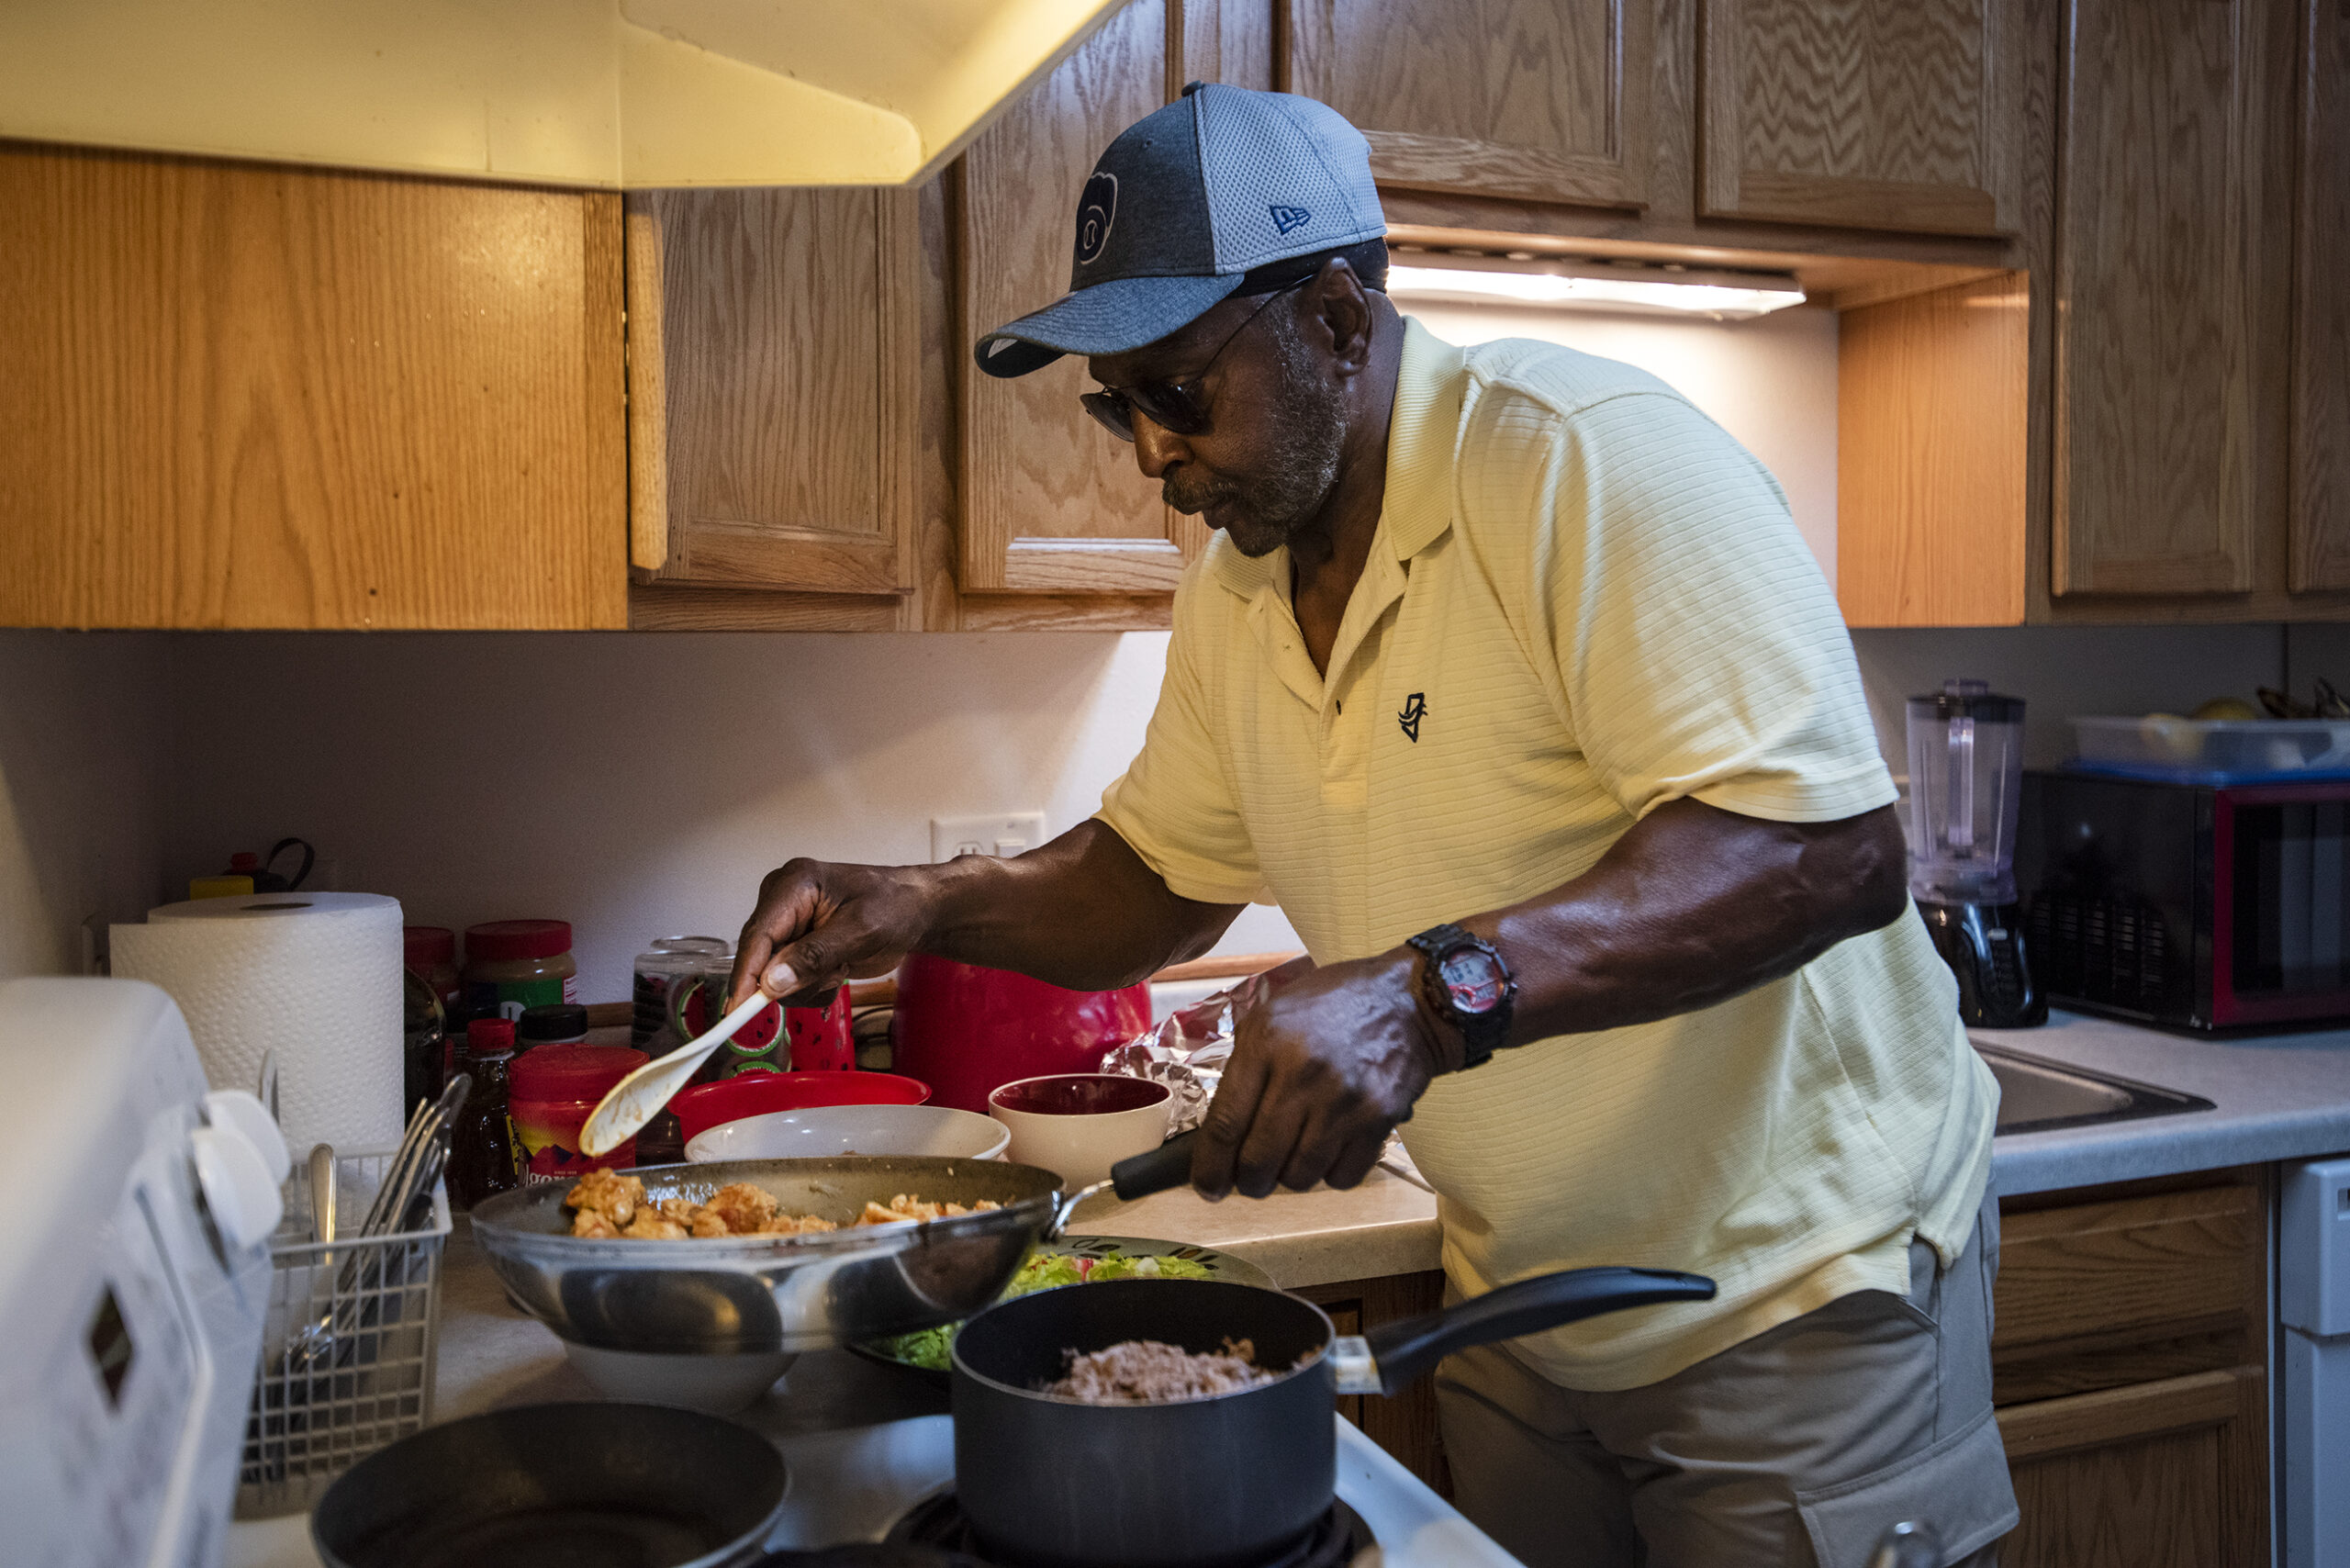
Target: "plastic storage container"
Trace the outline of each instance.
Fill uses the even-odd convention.
[[[2072,767],[2083,770],[2192,785],[2223,786],[2350,777],[2350,721],[2318,720],[2199,721],[2165,717],[2098,717],[2074,718],[2076,756]]]
[[[596,1105],[622,1077],[649,1059],[645,1052],[618,1046],[544,1045],[516,1056],[510,1070],[509,1113],[524,1164],[522,1179],[526,1183],[568,1180],[594,1169],[632,1167],[637,1161],[637,1143],[633,1137],[603,1157],[589,1157],[579,1151],[580,1132]]]
[[[571,953],[572,932],[568,922],[554,920],[514,920],[469,926],[465,934],[465,965],[463,972],[464,1011],[467,1019],[488,1017],[519,1018],[523,1010],[539,1005],[576,1002],[576,964]]]

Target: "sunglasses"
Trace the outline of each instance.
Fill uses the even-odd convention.
[[[1197,388],[1224,353],[1275,299],[1311,280],[1311,276],[1295,280],[1270,293],[1225,339],[1201,370],[1181,381],[1144,382],[1129,387],[1109,387],[1079,395],[1081,406],[1115,437],[1131,443],[1135,439],[1133,415],[1138,410],[1161,428],[1181,437],[1206,433],[1212,426]]]

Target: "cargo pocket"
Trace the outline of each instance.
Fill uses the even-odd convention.
[[[2001,1438],[1991,1411],[1986,1408],[1977,1422],[1924,1450],[1867,1475],[1796,1496],[1799,1512],[1810,1538],[1818,1568],[1863,1568],[1879,1538],[1894,1524],[1907,1520],[1928,1524],[1942,1542],[1944,1563],[1958,1562],[2013,1529],[2019,1518]]]

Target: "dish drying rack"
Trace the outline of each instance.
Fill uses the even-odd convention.
[[[245,1431],[235,1510],[239,1518],[266,1517],[310,1508],[332,1480],[372,1453],[421,1429],[431,1417],[444,1244],[453,1226],[444,1183],[435,1182],[428,1222],[415,1229],[320,1242],[313,1240],[308,1185],[299,1166],[285,1186],[285,1217],[269,1244],[273,1266],[262,1351]],[[337,1212],[349,1216],[367,1213],[396,1151],[386,1150],[339,1157],[336,1161]]]

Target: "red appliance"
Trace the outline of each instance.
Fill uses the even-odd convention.
[[[2350,779],[2211,786],[2066,771],[2024,774],[2016,871],[2026,905],[2027,944],[2050,999],[2063,1006],[2197,1031],[2350,1020]]]
[[[1050,1074],[1098,1071],[1103,1052],[1150,1028],[1150,994],[1146,983],[1099,992],[1069,991],[1014,972],[980,968],[919,954],[910,957],[899,969],[897,999],[891,1026],[895,1070],[931,1084],[933,1103],[987,1114],[989,1093],[1006,1081]]]

